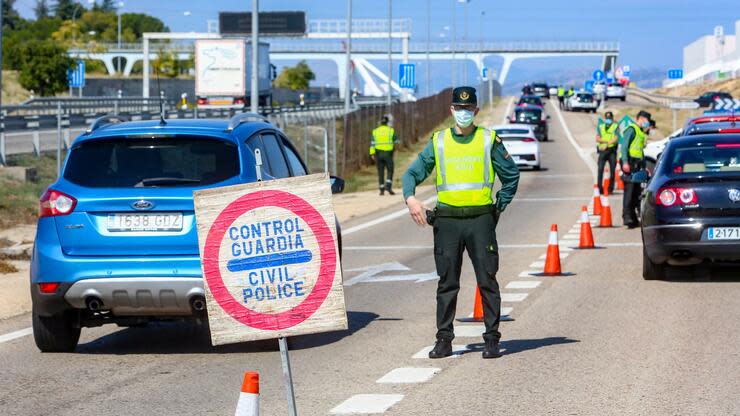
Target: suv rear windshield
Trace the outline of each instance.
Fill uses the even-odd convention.
[[[694,147],[676,148],[673,153],[671,158],[670,171],[674,174],[685,174],[715,172],[740,172],[740,141]]]
[[[593,95],[589,94],[579,94],[578,97],[578,101],[580,102],[584,102],[588,103],[593,102]]]
[[[175,138],[142,139],[116,138],[86,141],[74,147],[71,151],[64,173],[65,179],[80,186],[102,188],[159,187],[166,186],[201,186],[216,183],[238,175],[240,171],[238,149],[234,144],[215,139],[196,137],[179,137]]]
[[[503,129],[497,129],[495,130],[498,135],[523,134],[527,134],[530,133],[530,129],[505,128],[501,128]]]

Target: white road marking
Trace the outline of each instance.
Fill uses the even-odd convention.
[[[422,383],[428,381],[442,370],[438,368],[402,367],[392,370],[376,381],[376,383],[387,384],[416,383]]]
[[[538,271],[528,270],[526,271],[524,271],[519,274],[518,277],[537,277],[535,276],[531,276],[531,274],[536,273],[538,273]]]
[[[376,265],[372,265],[365,267],[353,269],[349,269],[346,271],[363,271],[360,274],[344,282],[344,286],[350,286],[369,279],[378,274],[388,271],[407,271],[411,269],[397,262],[391,262]]]
[[[533,289],[539,286],[542,283],[539,281],[533,280],[531,281],[512,281],[507,284],[505,288],[508,289]]]
[[[526,293],[501,293],[501,298],[502,302],[518,302],[522,301],[527,298],[528,294]]]
[[[391,221],[404,215],[408,215],[408,208],[404,208],[399,210],[364,223],[354,226],[342,231],[343,236],[351,234],[374,226],[386,222]],[[436,200],[436,195],[428,198],[423,201],[424,204],[427,205]]]
[[[569,234],[567,234],[560,239],[565,240],[578,240],[580,237],[577,235]]]
[[[514,96],[510,97],[509,101],[505,110],[501,124],[507,124],[508,122],[508,118],[512,109],[513,104],[514,100]]]
[[[531,268],[533,268],[538,269],[544,267],[545,263],[544,261],[535,261],[528,266]]]
[[[461,356],[464,352],[468,351],[467,345],[461,345],[453,344],[452,347],[453,351],[452,352],[452,357],[456,358]],[[417,359],[429,359],[428,354],[433,348],[433,346],[424,347],[424,348],[412,356],[412,358]]]
[[[413,281],[417,283],[435,280],[438,280],[439,278],[436,272],[431,272],[429,273],[414,274],[404,275],[394,275],[374,276],[368,277],[359,281],[354,281],[349,284],[350,285],[358,283],[379,283],[390,282]]]
[[[597,178],[597,171],[598,169],[596,163],[590,155],[591,155],[593,149],[587,150],[580,147],[568,127],[558,106],[552,105],[558,118],[565,133],[566,137],[576,151],[578,155],[584,162],[591,172],[594,182]]]
[[[504,307],[502,306],[500,310],[501,317],[502,316],[509,316],[513,310],[513,307]]]
[[[358,394],[352,396],[339,405],[334,408],[329,412],[332,414],[364,414],[383,413],[402,400],[405,396],[400,394]]]
[[[419,245],[404,246],[400,245],[386,245],[382,246],[344,246],[342,250],[361,251],[383,251],[406,250],[433,250],[433,245],[427,245],[423,246]],[[547,244],[537,243],[532,243],[528,244],[499,244],[498,249],[511,249],[534,248],[540,248],[547,247]],[[561,247],[560,251],[569,251],[567,247]],[[347,271],[358,271],[361,269],[356,269],[354,270],[344,270]],[[368,270],[364,268],[361,270]]]
[[[454,330],[456,339],[457,337],[464,338],[481,337],[485,330],[485,325],[457,325]]]
[[[33,334],[33,331],[31,327],[30,327],[12,332],[6,334],[0,335],[0,344],[7,342],[26,336]]]
[[[568,257],[570,253],[568,252],[560,252],[559,255],[560,258],[563,259]],[[546,253],[540,256],[539,259],[546,259],[547,255]],[[561,249],[559,249],[559,251],[564,251]]]

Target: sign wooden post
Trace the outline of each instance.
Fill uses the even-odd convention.
[[[336,226],[328,174],[320,174],[202,190],[194,192],[198,237],[212,345],[219,345],[265,339],[279,339],[285,376],[291,378],[285,337],[348,329],[342,283],[341,268],[337,242]],[[292,386],[288,386],[289,401],[293,397]]]

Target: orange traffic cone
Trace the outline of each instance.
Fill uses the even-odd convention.
[[[616,187],[617,190],[624,190],[624,183],[622,180],[621,175],[622,177],[622,172],[620,166],[617,164],[615,171],[615,175]]]
[[[602,207],[602,205],[600,201],[600,195],[598,187],[598,185],[594,185],[593,200],[593,215],[601,215]]]
[[[259,416],[259,374],[256,372],[245,372],[244,379],[235,414],[235,416]]]
[[[602,183],[603,195],[608,196],[609,194],[608,187],[609,189],[611,178],[611,174],[610,169],[609,171],[607,167],[606,173],[605,171],[603,181]]]
[[[552,224],[550,231],[545,263],[543,273],[543,275],[550,276],[556,276],[561,274],[561,268],[559,251],[557,229],[557,224]]]
[[[478,322],[482,322],[484,317],[483,312],[482,298],[479,287],[476,286],[475,299],[473,315],[472,321]]]
[[[587,206],[583,205],[582,210],[580,221],[580,240],[578,248],[581,249],[590,249],[595,247],[593,237],[591,226],[589,219],[588,211]]]
[[[602,207],[602,212],[600,217],[599,228],[608,228],[612,227],[612,217],[608,198],[604,196],[601,197],[602,201],[601,203]]]

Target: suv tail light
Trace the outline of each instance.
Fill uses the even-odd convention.
[[[245,99],[243,98],[236,98],[233,100],[233,104],[240,105],[246,104],[245,103]]]
[[[698,198],[693,188],[676,188],[670,187],[668,188],[661,188],[658,193],[656,199],[656,204],[668,207],[673,206],[677,204],[682,205],[689,205],[698,203]]]
[[[532,138],[526,137],[521,140],[523,142],[535,142],[536,140]]]
[[[199,97],[197,100],[197,104],[202,105],[206,105],[208,104],[208,100],[207,98],[203,98]]]
[[[41,293],[49,294],[50,293],[55,293],[58,288],[61,284],[58,282],[45,282],[37,284],[39,285],[39,289]]]
[[[39,217],[63,216],[71,213],[75,208],[77,201],[74,197],[52,189],[47,189],[39,201]]]

